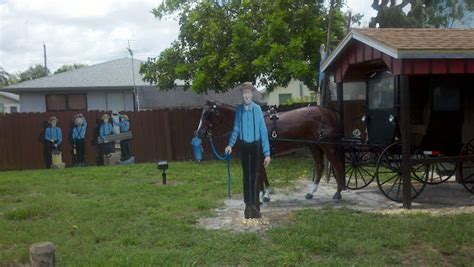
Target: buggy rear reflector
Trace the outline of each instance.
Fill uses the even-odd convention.
[[[437,151],[433,150],[434,151],[423,151],[423,154],[426,155],[439,156],[441,153],[441,151]]]

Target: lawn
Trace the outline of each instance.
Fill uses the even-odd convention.
[[[435,216],[423,214],[386,215],[360,212],[344,209],[303,210],[292,214],[289,224],[272,229],[264,233],[239,233],[228,231],[205,230],[196,226],[199,218],[213,215],[213,209],[222,205],[227,195],[225,162],[206,162],[199,165],[189,162],[171,162],[168,174],[168,186],[161,185],[161,176],[154,164],[139,164],[132,166],[76,168],[61,170],[48,170],[0,172],[0,265],[28,262],[28,247],[34,242],[51,241],[57,245],[57,261],[60,266],[174,265],[400,265],[473,265],[474,249],[472,238],[474,234],[474,214]],[[269,170],[269,176],[276,187],[290,187],[295,177],[308,177],[311,172],[311,162],[305,158],[293,157],[274,160]],[[242,190],[239,162],[235,161],[232,166],[232,194],[239,197]]]

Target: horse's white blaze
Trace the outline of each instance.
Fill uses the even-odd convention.
[[[202,126],[202,122],[203,124],[202,119],[205,109],[204,111],[204,108],[201,114],[201,116],[198,127],[197,128],[196,132],[197,134],[200,130]]]

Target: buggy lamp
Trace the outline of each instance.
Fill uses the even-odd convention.
[[[389,122],[392,123],[393,123],[395,118],[394,117],[393,115],[390,115],[388,119]]]
[[[364,122],[366,122],[367,117],[365,115],[361,117],[361,121]]]
[[[168,162],[166,161],[159,161],[158,160],[157,165],[158,170],[162,170],[162,174],[163,184],[166,184],[166,171],[168,168]]]

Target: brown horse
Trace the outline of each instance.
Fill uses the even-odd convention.
[[[337,146],[328,142],[317,143],[276,141],[279,139],[287,139],[312,141],[321,140],[328,141],[335,140],[341,137],[341,132],[339,128],[339,121],[337,113],[328,109],[317,106],[309,106],[285,112],[278,113],[278,119],[275,124],[269,116],[265,116],[266,126],[269,132],[277,135],[277,139],[269,138],[271,145],[273,155],[282,155],[306,147],[308,147],[313,157],[314,165],[312,183],[306,198],[311,199],[318,188],[324,168],[323,154],[325,155],[336,171],[337,191],[333,198],[336,199],[341,199],[341,191],[345,189],[343,171],[343,167],[339,158]],[[228,137],[232,129],[235,112],[235,107],[208,101],[203,109],[198,127],[196,132],[200,138],[211,135],[215,136]],[[270,189],[265,169],[262,161],[258,168],[259,186],[260,193],[266,184],[264,199],[265,202],[269,201],[269,195]]]

